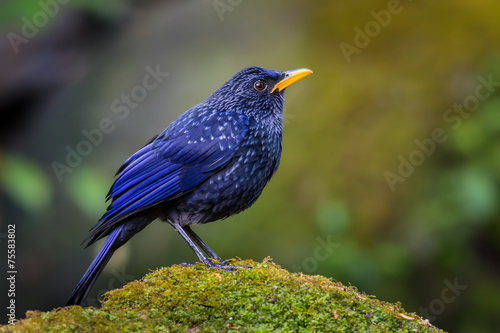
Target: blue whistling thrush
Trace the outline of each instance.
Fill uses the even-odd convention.
[[[282,114],[284,102],[284,88],[313,72],[307,69],[301,69],[283,72],[256,67],[251,67],[241,70],[203,102],[188,110],[179,117],[164,131],[127,159],[117,172],[117,177],[107,196],[111,202],[105,214],[93,228],[85,241],[87,247],[107,235],[107,239],[68,300],[67,305],[81,304],[115,250],[157,218],[173,226],[194,251],[199,260],[208,266],[214,266],[226,269],[234,269],[239,267],[226,265],[191,229],[189,225],[206,223],[229,217],[246,209],[255,202],[278,167],[281,153],[282,129]]]

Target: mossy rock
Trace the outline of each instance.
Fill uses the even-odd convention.
[[[101,308],[73,306],[58,309],[48,312],[28,311],[27,318],[16,322],[15,326],[7,325],[0,328],[0,332],[122,332],[130,331],[151,332],[312,332],[442,332],[415,314],[405,312],[398,303],[390,304],[358,292],[355,287],[347,287],[322,276],[311,276],[298,273],[290,273],[274,263],[269,258],[260,263],[249,260],[232,262],[231,264],[253,266],[253,269],[240,269],[232,272],[197,264],[193,266],[175,266],[155,270],[139,281],[130,282],[122,288],[111,291],[106,294]]]

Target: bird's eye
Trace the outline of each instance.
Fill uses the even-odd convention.
[[[254,82],[254,89],[258,91],[262,91],[266,89],[267,88],[267,84],[263,81],[262,80],[258,80]]]

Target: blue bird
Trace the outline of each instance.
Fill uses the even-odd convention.
[[[67,305],[81,304],[114,252],[136,234],[157,218],[170,224],[183,237],[201,262],[208,266],[214,266],[226,269],[235,269],[235,266],[227,266],[192,230],[189,226],[223,219],[247,209],[255,202],[278,167],[281,153],[284,95],[284,88],[313,72],[307,68],[283,72],[256,67],[249,67],[240,71],[203,102],[186,111],[161,133],[126,160],[117,172],[115,181],[106,197],[111,202],[106,212],[94,227],[85,241],[87,247],[103,237],[107,239],[67,301]]]

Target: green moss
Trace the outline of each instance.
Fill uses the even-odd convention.
[[[443,332],[431,326],[414,313],[406,313],[399,304],[389,304],[360,293],[353,287],[348,287],[321,276],[311,276],[298,273],[290,273],[274,263],[269,258],[260,263],[249,260],[231,262],[235,265],[253,266],[253,269],[242,269],[231,272],[206,267],[201,264],[187,267],[177,266],[162,268],[152,272],[139,281],[134,281],[121,288],[107,293],[101,309],[73,306],[46,312],[31,311],[27,313],[27,318],[19,321],[15,326],[2,326],[0,331],[27,332],[70,332],[91,331],[122,332],[127,331],[168,332],[262,332],[277,331],[354,332]]]

